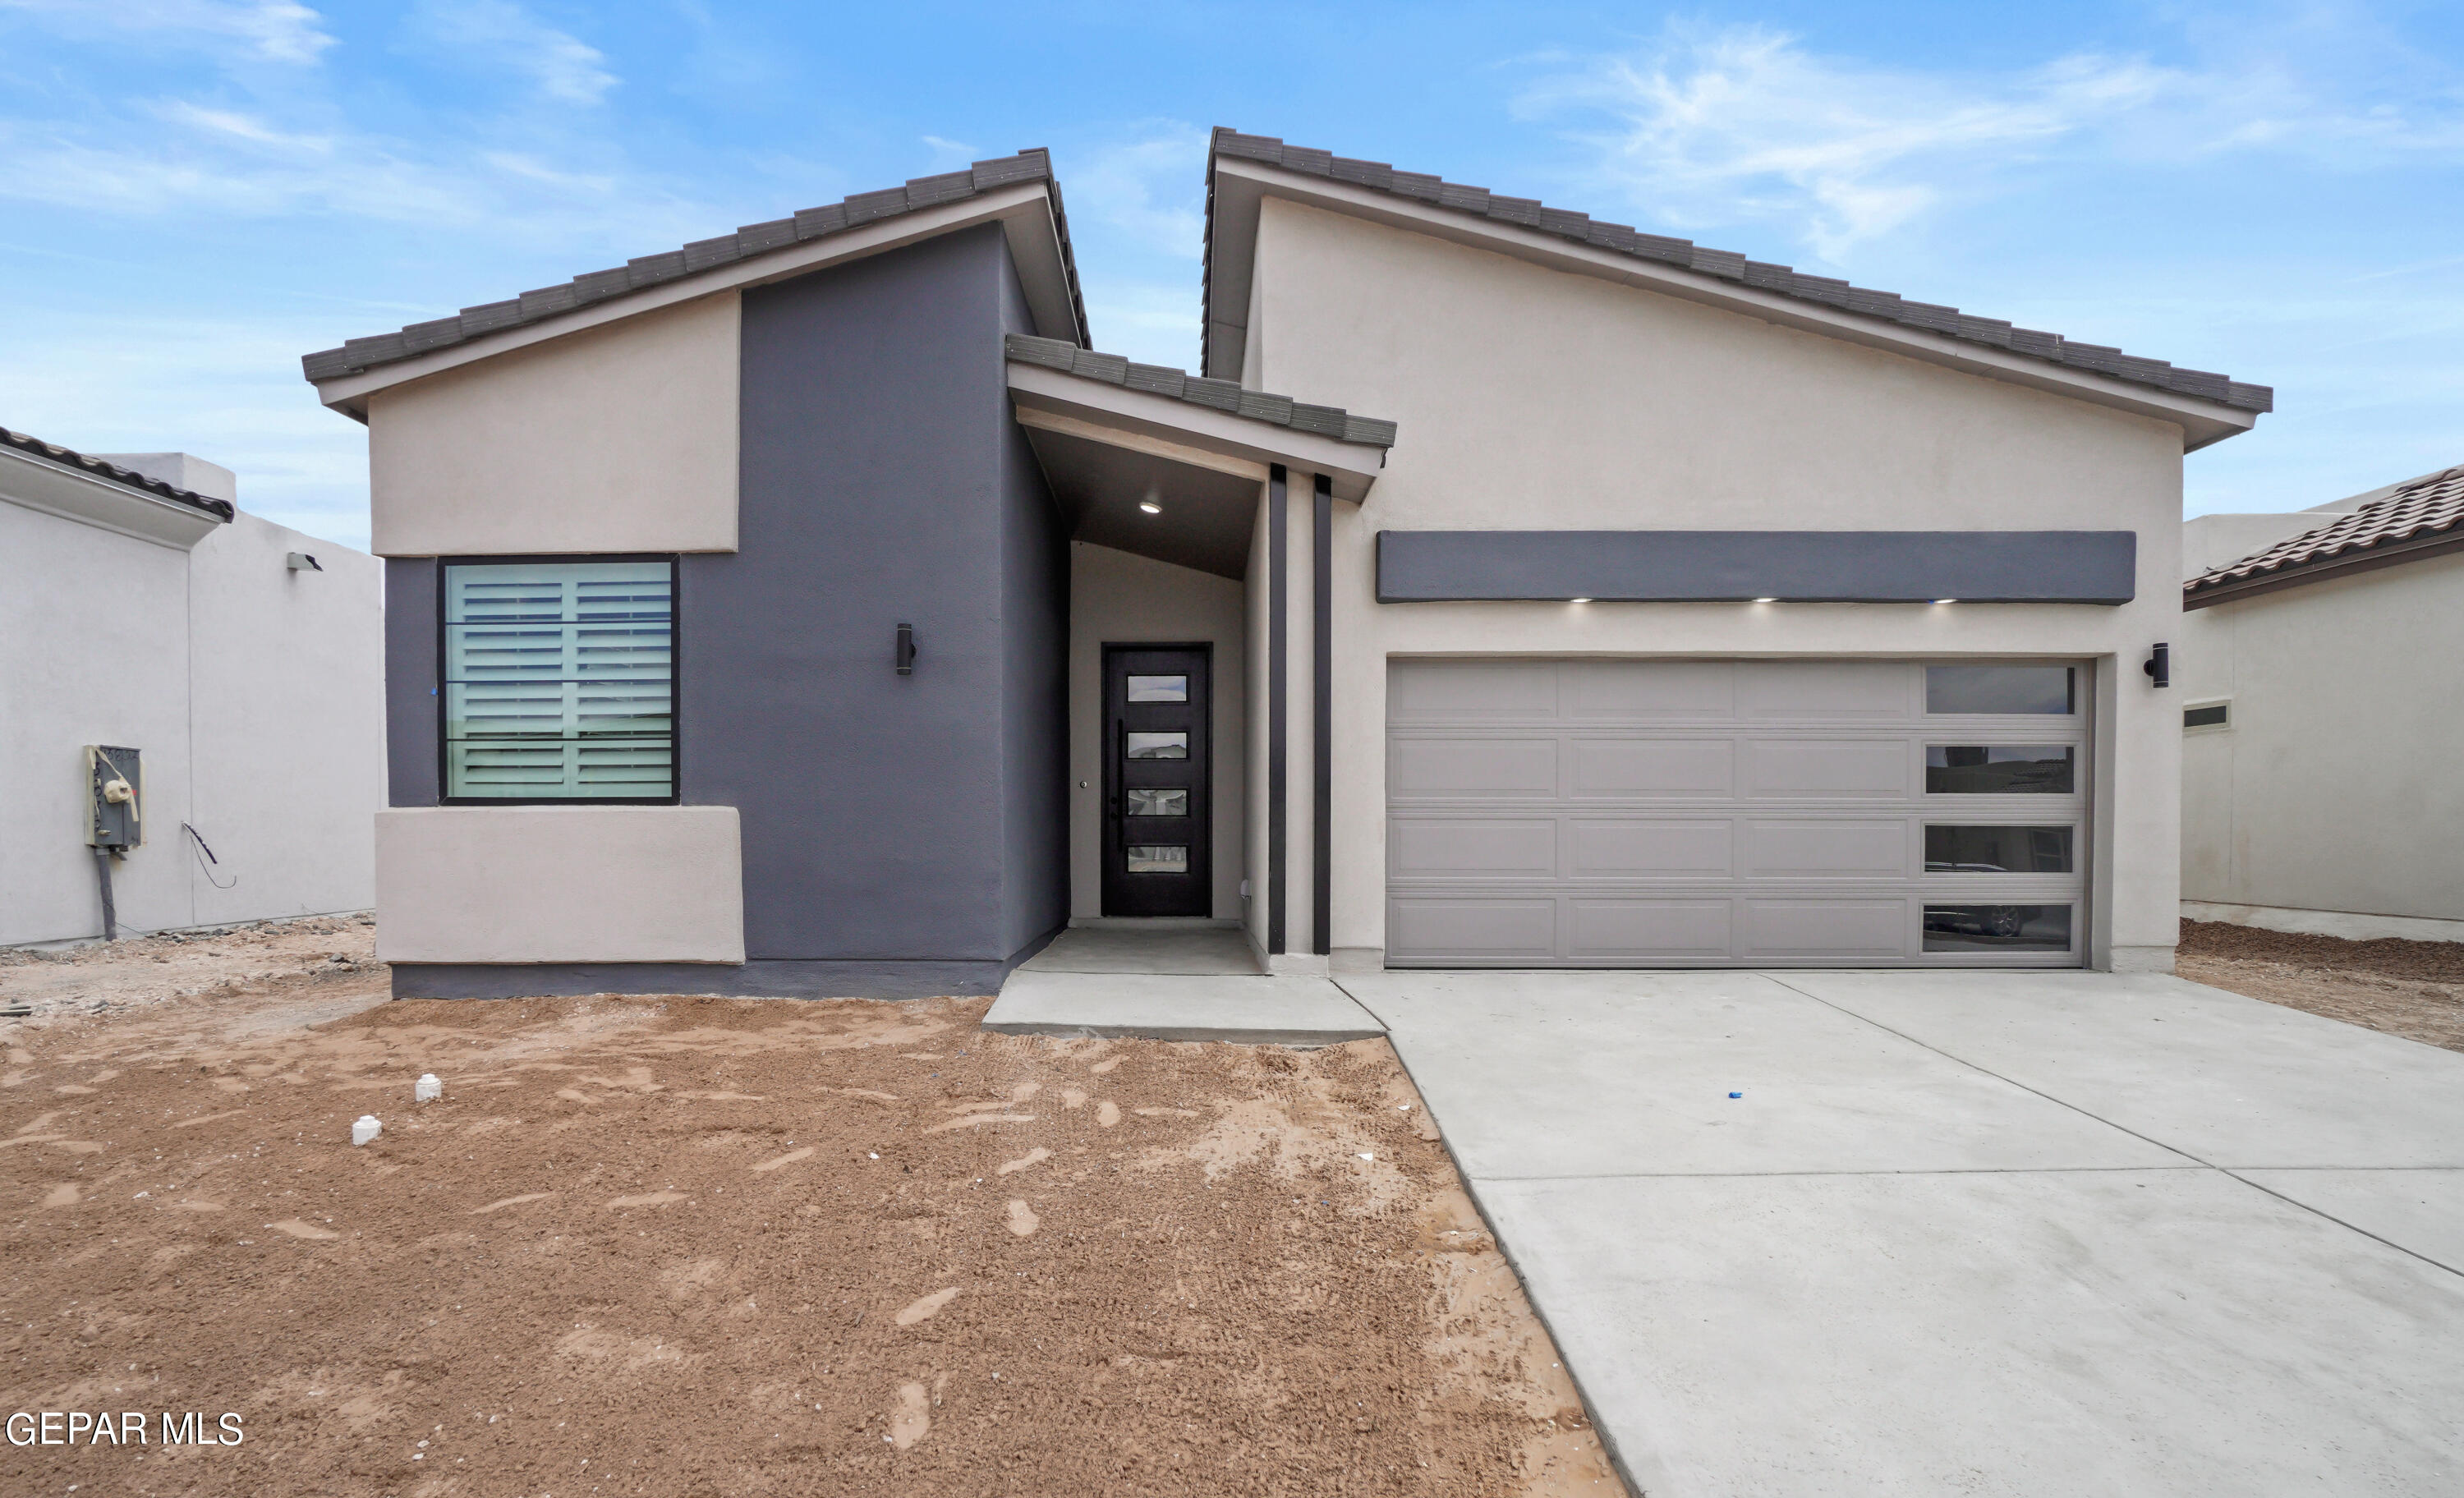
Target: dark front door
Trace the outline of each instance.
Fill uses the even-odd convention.
[[[1104,650],[1106,743],[1103,910],[1111,916],[1207,916],[1211,914],[1209,675],[1208,647],[1106,646]]]

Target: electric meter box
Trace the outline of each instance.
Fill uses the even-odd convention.
[[[143,781],[140,750],[121,746],[87,745],[85,749],[89,809],[87,844],[95,848],[121,851],[143,844],[142,808]]]

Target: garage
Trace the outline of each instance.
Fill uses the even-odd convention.
[[[2090,862],[2088,665],[2063,661],[1691,660],[1393,659],[1388,676],[1387,963],[1399,967],[1645,967],[1909,965],[2079,966],[2086,947],[2085,871]]]

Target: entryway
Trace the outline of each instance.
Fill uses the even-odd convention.
[[[1209,917],[1212,912],[1211,802],[1211,650],[1205,645],[1105,645],[1104,650],[1104,809],[1101,885],[1103,914],[1109,917]]]

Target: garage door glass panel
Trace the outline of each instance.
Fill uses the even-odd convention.
[[[2066,953],[2071,950],[2072,907],[2065,905],[1940,905],[1928,904],[1924,911],[1924,950],[1928,953],[2026,952]]]
[[[2076,668],[2063,666],[1962,665],[1927,667],[1925,671],[1926,713],[1936,715],[2072,715],[2076,704]]]
[[[1926,791],[1931,794],[2075,794],[2075,751],[2071,745],[1932,745],[1926,746]]]
[[[1576,797],[1634,799],[1727,797],[1733,793],[1735,743],[1729,738],[1662,738],[1623,737],[1576,738],[1573,744],[1573,792]]]
[[[1910,776],[1909,758],[1903,740],[1813,740],[1776,738],[1752,741],[1748,745],[1746,795],[1758,799],[1817,799],[1822,798],[1903,799],[1907,794]]]
[[[1927,826],[1924,831],[1926,872],[2040,873],[2069,873],[2073,871],[2073,827],[2063,826]]]

